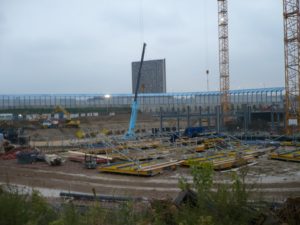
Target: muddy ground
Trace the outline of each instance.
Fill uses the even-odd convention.
[[[42,128],[41,123],[37,122],[24,122],[21,124],[15,124],[15,126],[21,126],[25,127],[25,134],[30,136],[32,141],[48,141],[75,138],[76,131],[81,130],[85,132],[95,131],[108,130],[115,132],[117,131],[121,131],[125,132],[127,130],[130,117],[130,114],[122,114],[114,116],[108,116],[90,117],[80,118],[81,123],[79,128]],[[138,114],[138,121],[136,125],[136,129],[142,129],[151,130],[151,128],[159,128],[160,124],[159,122],[159,118],[151,115],[145,114]],[[166,126],[174,125],[173,121],[167,121],[163,124]]]
[[[60,191],[69,191],[91,193],[93,188],[95,189],[97,194],[154,198],[162,198],[175,197],[180,190],[178,187],[178,179],[184,176],[190,183],[192,180],[189,169],[180,167],[175,171],[166,171],[162,174],[152,177],[142,177],[101,173],[96,170],[89,170],[84,168],[82,164],[68,161],[63,166],[51,167],[45,163],[41,162],[28,165],[19,165],[16,160],[10,160],[8,161],[1,161],[0,168],[0,182],[4,183],[19,184],[35,188],[35,187],[51,189]],[[282,201],[288,197],[300,196],[300,163],[269,160],[264,156],[257,160],[256,164],[248,166],[247,182],[252,189],[255,197],[262,197],[269,200]],[[222,172],[215,172],[215,183],[222,182],[229,180],[230,175],[230,171],[224,171]]]

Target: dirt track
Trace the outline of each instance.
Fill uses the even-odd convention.
[[[179,192],[178,183],[178,178],[183,175],[189,181],[193,180],[187,168],[179,168],[175,171],[167,171],[160,175],[153,177],[140,177],[100,173],[95,170],[85,170],[81,164],[67,161],[64,166],[54,167],[50,167],[44,163],[37,163],[30,165],[18,165],[15,159],[9,161],[1,161],[0,170],[0,182],[4,183],[19,184],[31,187],[49,188],[50,189],[90,193],[93,187],[98,194],[120,195],[153,198],[159,198],[174,197]],[[256,191],[259,190],[255,195],[261,194],[266,198],[279,201],[291,196],[300,196],[300,164],[278,161],[269,160],[264,157],[259,159],[257,164],[250,166],[247,178],[247,183],[251,184],[255,184]],[[229,172],[216,172],[215,178],[215,182],[222,182],[228,180]]]
[[[122,114],[111,117],[111,116],[88,117],[84,117],[80,118],[81,123],[79,128],[84,131],[101,131],[102,129],[106,129],[114,131],[116,130],[120,131],[124,131],[128,128],[128,124],[130,116],[130,114]],[[32,141],[58,141],[62,142],[62,140],[67,139],[71,139],[76,137],[75,134],[79,129],[77,128],[62,128],[56,129],[52,128],[46,129],[48,128],[41,128],[40,124],[36,122],[34,126],[30,121],[25,124],[16,124],[16,126],[21,127],[29,127],[32,129],[25,129],[25,133],[30,136]],[[153,127],[159,127],[159,122],[158,118],[147,114],[138,114],[138,120],[136,126],[137,129],[141,128],[145,128],[150,129]],[[170,125],[167,121],[165,124],[169,126]]]

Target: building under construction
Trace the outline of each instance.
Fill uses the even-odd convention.
[[[155,198],[160,199],[173,197],[179,193],[183,181],[185,188],[193,187],[190,182],[209,177],[207,171],[198,177],[191,177],[205,164],[210,166],[217,176],[211,180],[213,192],[224,194],[223,190],[233,191],[234,195],[242,196],[239,192],[241,181],[246,184],[245,190],[255,185],[253,191],[253,200],[257,199],[259,191],[263,200],[277,199],[280,203],[288,197],[300,196],[300,175],[299,170],[300,150],[299,124],[300,126],[299,93],[300,63],[299,59],[300,27],[299,0],[283,0],[284,7],[285,61],[285,87],[277,87],[231,90],[230,85],[229,48],[229,21],[227,0],[217,0],[218,12],[219,68],[220,86],[217,91],[166,93],[166,79],[165,60],[155,61],[146,61],[143,67],[146,44],[144,42],[141,61],[132,64],[132,79],[133,93],[121,94],[104,93],[100,94],[48,94],[0,95],[0,182],[4,184],[9,180],[12,184],[57,190],[73,191],[77,195],[93,192],[93,200],[100,194],[105,200],[116,195],[118,200],[125,196],[144,198],[149,203]],[[218,171],[235,171],[232,182],[228,179],[229,175]],[[261,202],[256,205],[251,203],[251,211],[260,206]],[[247,172],[238,169],[247,166]],[[241,180],[236,179],[240,174],[244,174]],[[189,167],[194,167],[195,171],[190,172]],[[233,188],[228,188],[230,183],[234,184]],[[159,178],[161,172],[166,174]],[[204,188],[200,193],[209,189]]]
[[[139,86],[139,93],[166,93],[166,62],[165,58],[160,60],[148,60],[143,62],[142,74]],[[140,62],[133,62],[132,65],[132,93],[135,93],[136,84],[137,82],[138,71],[140,64]]]

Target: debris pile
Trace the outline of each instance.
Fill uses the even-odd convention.
[[[277,214],[281,221],[282,221],[288,224],[300,224],[300,197],[296,197],[298,198],[288,198],[281,208],[278,210]]]

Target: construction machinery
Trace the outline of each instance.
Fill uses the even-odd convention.
[[[92,156],[93,155],[87,155],[85,154],[84,160],[84,164],[85,168],[90,169],[95,169],[97,166],[97,158]]]
[[[300,131],[300,5],[299,0],[283,0],[284,37],[285,68],[285,112],[286,134],[291,135]],[[230,87],[229,72],[229,52],[228,29],[228,0],[218,0],[218,15],[219,37],[219,59],[220,81],[221,103],[224,116],[224,122],[228,121],[228,116],[226,115],[229,110],[230,103],[229,94]]]
[[[80,120],[75,120],[71,118],[71,114],[64,108],[60,106],[56,106],[53,112],[53,114],[59,113],[59,122],[58,126],[61,125],[64,127],[68,127],[79,128],[80,124]],[[52,122],[55,124],[55,121]]]
[[[124,139],[131,139],[135,138],[135,128],[138,111],[138,107],[139,108],[137,99],[138,97],[138,92],[140,84],[141,73],[143,64],[145,51],[146,45],[146,43],[144,43],[142,53],[141,60],[138,73],[138,77],[137,79],[135,92],[134,99],[132,103],[131,114],[129,126],[128,130],[124,137]]]

